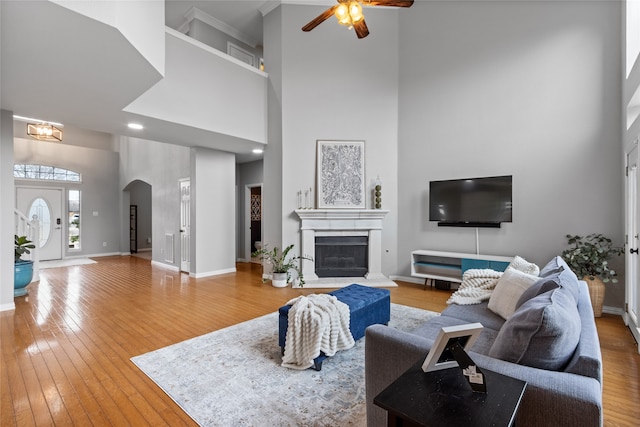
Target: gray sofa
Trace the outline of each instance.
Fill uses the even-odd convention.
[[[515,422],[520,426],[572,426],[581,427],[602,425],[602,360],[597,332],[586,283],[578,279],[560,257],[556,257],[541,270],[538,279],[518,299],[513,313],[506,320],[489,309],[490,301],[472,305],[450,305],[438,316],[431,319],[411,333],[402,332],[383,325],[373,325],[366,329],[365,360],[367,423],[368,427],[387,425],[387,412],[373,404],[374,397],[414,364],[425,357],[442,327],[479,322],[485,327],[469,353],[479,367],[526,381],[527,385]]]

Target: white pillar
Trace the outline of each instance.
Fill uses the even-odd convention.
[[[382,229],[369,229],[368,254],[368,272],[364,277],[370,280],[387,278],[382,273]]]
[[[311,229],[302,229],[301,255],[306,256],[312,258],[312,261],[306,260],[302,260],[302,272],[305,280],[316,280],[319,278],[315,272],[315,230]]]

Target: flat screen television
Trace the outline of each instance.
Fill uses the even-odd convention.
[[[501,222],[512,222],[512,175],[505,176],[474,178],[437,181],[431,181],[429,187],[429,220],[438,222],[438,226],[479,227],[500,227]]]

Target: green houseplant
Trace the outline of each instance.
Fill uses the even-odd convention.
[[[604,299],[605,287],[604,283],[609,282],[616,283],[617,272],[609,266],[608,261],[613,257],[623,254],[623,248],[614,246],[611,239],[600,234],[594,233],[586,236],[572,235],[567,235],[568,243],[571,247],[563,251],[561,255],[577,276],[582,278],[588,285],[592,304],[595,316],[600,317],[602,313],[602,307]]]
[[[29,260],[23,260],[22,257],[25,254],[31,254],[30,249],[35,249],[35,245],[25,236],[14,235],[15,250],[14,253],[14,296],[22,296],[27,294],[26,286],[30,283],[33,277],[33,262]]]
[[[287,257],[294,245],[290,244],[283,251],[279,252],[277,246],[269,250],[268,245],[256,251],[251,255],[266,262],[272,266],[272,284],[276,287],[284,287],[291,281],[291,269],[297,272],[300,286],[304,286],[304,277],[297,261],[303,259],[312,260],[310,257],[294,255],[288,258]]]

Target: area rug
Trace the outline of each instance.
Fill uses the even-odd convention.
[[[68,259],[53,260],[41,261],[39,264],[39,268],[42,269],[54,268],[63,267],[67,267],[79,265],[93,264],[97,262],[88,258],[66,258]]]
[[[308,370],[300,371],[280,367],[281,355],[278,343],[278,313],[273,313],[135,357],[130,360],[160,387],[192,418],[201,426],[364,426],[366,422],[364,373],[364,338],[356,342],[354,347],[325,360],[321,371]],[[391,303],[391,320],[389,326],[406,331],[412,330],[437,313]]]

